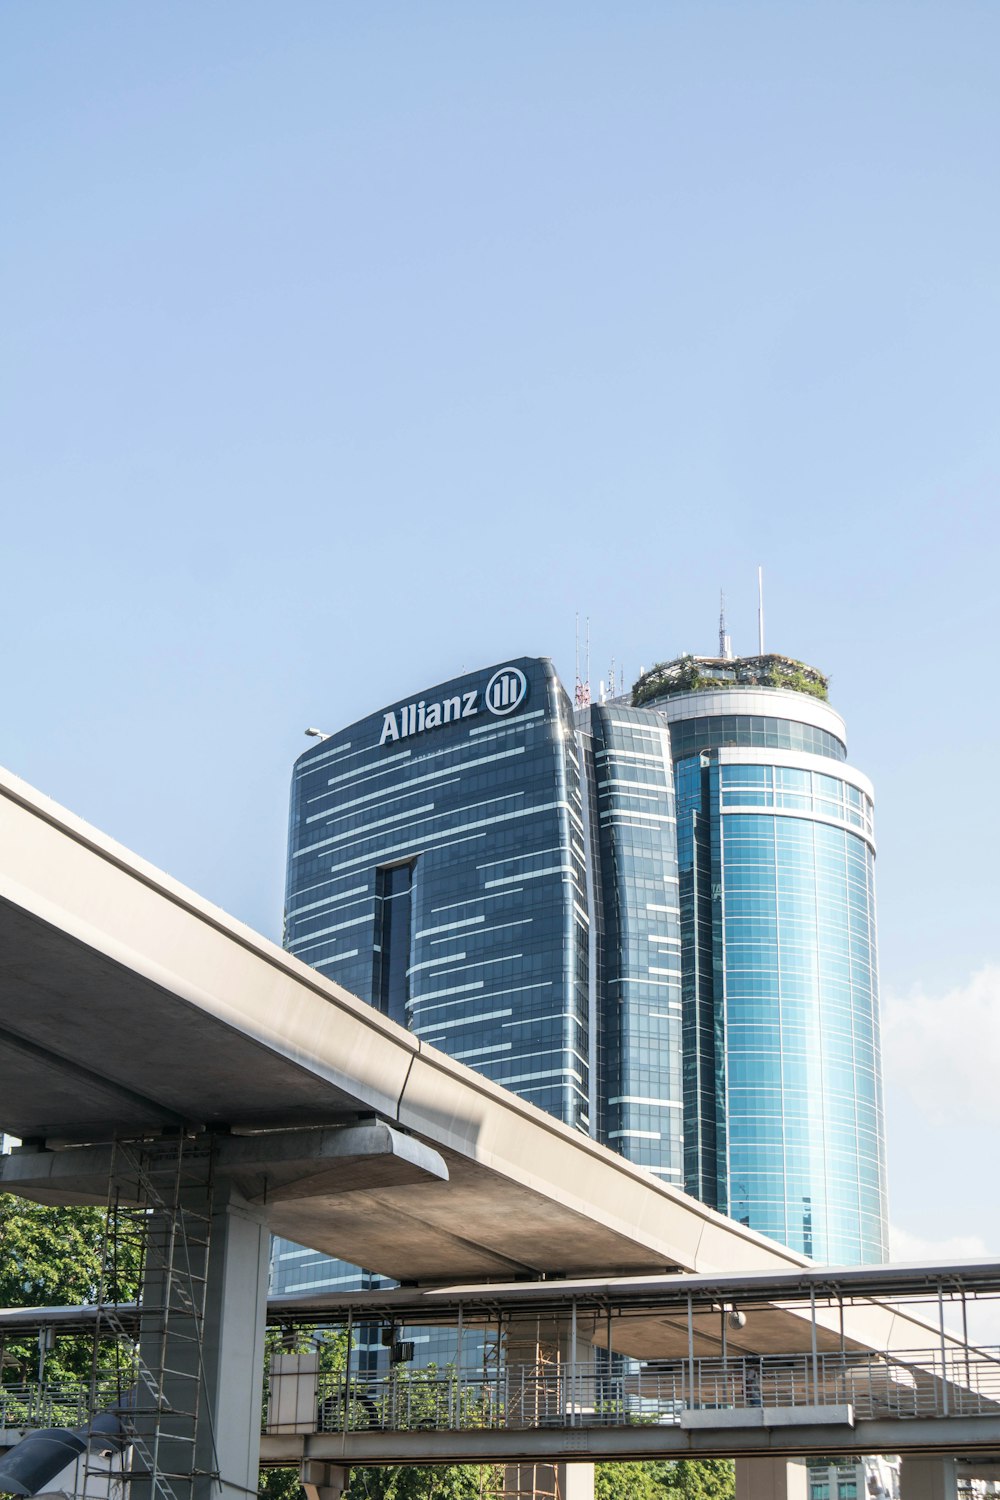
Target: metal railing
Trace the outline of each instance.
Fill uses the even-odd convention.
[[[511,1365],[487,1377],[479,1370],[398,1370],[381,1378],[345,1380],[335,1372],[318,1376],[314,1431],[510,1428],[680,1424],[684,1411],[777,1409],[851,1406],[857,1419],[1000,1416],[1000,1349],[959,1351],[943,1362],[940,1348],[911,1351],[774,1355],[741,1359],[701,1358],[648,1364],[609,1374],[590,1364]],[[268,1432],[283,1431],[280,1424],[267,1422]]]
[[[649,1425],[679,1425],[684,1412],[851,1406],[857,1420],[1000,1416],[1000,1348],[949,1351],[945,1361],[940,1349],[776,1355],[739,1359],[705,1358],[629,1365],[610,1374],[591,1363],[512,1364],[485,1375],[482,1369],[398,1370],[381,1378],[345,1380],[336,1370],[304,1377],[275,1376],[270,1393],[266,1431],[452,1430]],[[90,1385],[0,1385],[0,1430],[83,1425],[95,1411],[106,1410],[122,1398],[119,1383],[99,1386],[93,1406]],[[293,1426],[275,1421],[277,1379],[312,1379]]]
[[[86,1423],[94,1412],[108,1409],[122,1400],[122,1388],[116,1380],[106,1385],[98,1384],[96,1400],[92,1406],[92,1389],[90,1384],[50,1384],[24,1383],[13,1385],[0,1385],[0,1432],[49,1427],[79,1427]]]

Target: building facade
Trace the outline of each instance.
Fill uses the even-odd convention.
[[[452,680],[377,712],[304,752],[295,765],[290,817],[285,940],[288,949],[429,1042],[750,1227],[830,1264],[885,1258],[886,1222],[873,869],[872,788],[847,762],[844,722],[828,704],[822,675],[782,657],[735,660],[683,658],[645,672],[627,699],[573,708],[548,659],[522,658]],[[278,1241],[273,1265],[276,1291],[356,1285],[362,1272]]]
[[[429,1042],[586,1133],[591,1133],[587,898],[581,784],[569,701],[548,661],[523,660],[440,685],[410,702],[379,711],[307,752],[296,765],[291,806],[285,936],[287,949]]]
[[[636,684],[633,697],[669,725],[676,785],[684,998],[685,1174],[689,1193],[820,1262],[839,1264],[884,1260],[888,1249],[874,880],[873,791],[867,778],[847,763],[845,723],[825,699],[826,681],[812,669],[776,656],[736,660],[688,658],[654,669]]]

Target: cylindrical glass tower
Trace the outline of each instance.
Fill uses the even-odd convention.
[[[844,722],[828,704],[822,674],[782,657],[757,657],[735,661],[685,658],[645,673],[636,686],[634,703],[658,711],[669,724],[675,770],[683,975],[685,1178],[688,1191],[757,1230],[829,1264],[884,1260],[888,1254],[880,1055],[871,784],[847,762]]]

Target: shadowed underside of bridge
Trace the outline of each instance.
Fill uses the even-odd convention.
[[[375,1116],[439,1152],[447,1173],[419,1173],[399,1182],[349,1174],[270,1197],[270,1227],[287,1237],[408,1281],[531,1274],[775,1268],[799,1266],[803,1259],[709,1210],[446,1057],[9,775],[0,771],[0,1129],[51,1150],[121,1136],[187,1130],[228,1135],[346,1125]],[[47,1201],[37,1184],[25,1193]]]

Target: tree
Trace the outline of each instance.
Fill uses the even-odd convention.
[[[656,1481],[657,1464],[645,1461],[629,1462],[601,1462],[595,1465],[595,1500],[662,1500],[664,1493]]]
[[[660,1472],[657,1477],[658,1495],[664,1500],[735,1500],[735,1468],[732,1460],[716,1459],[692,1460],[682,1459],[654,1465]]]
[[[9,1307],[68,1306],[95,1302],[101,1284],[105,1241],[105,1211],[95,1207],[49,1207],[25,1201],[8,1194],[0,1194],[0,1305]],[[86,1381],[91,1375],[94,1357],[93,1338],[80,1334],[60,1337],[45,1361],[46,1378],[52,1383]],[[0,1378],[12,1383],[35,1377],[39,1356],[36,1340],[14,1336],[4,1341]],[[139,1257],[129,1242],[116,1262],[114,1284],[106,1287],[106,1295],[122,1301],[133,1301],[138,1295]],[[107,1342],[98,1351],[98,1374],[110,1373],[115,1367],[116,1349]]]

